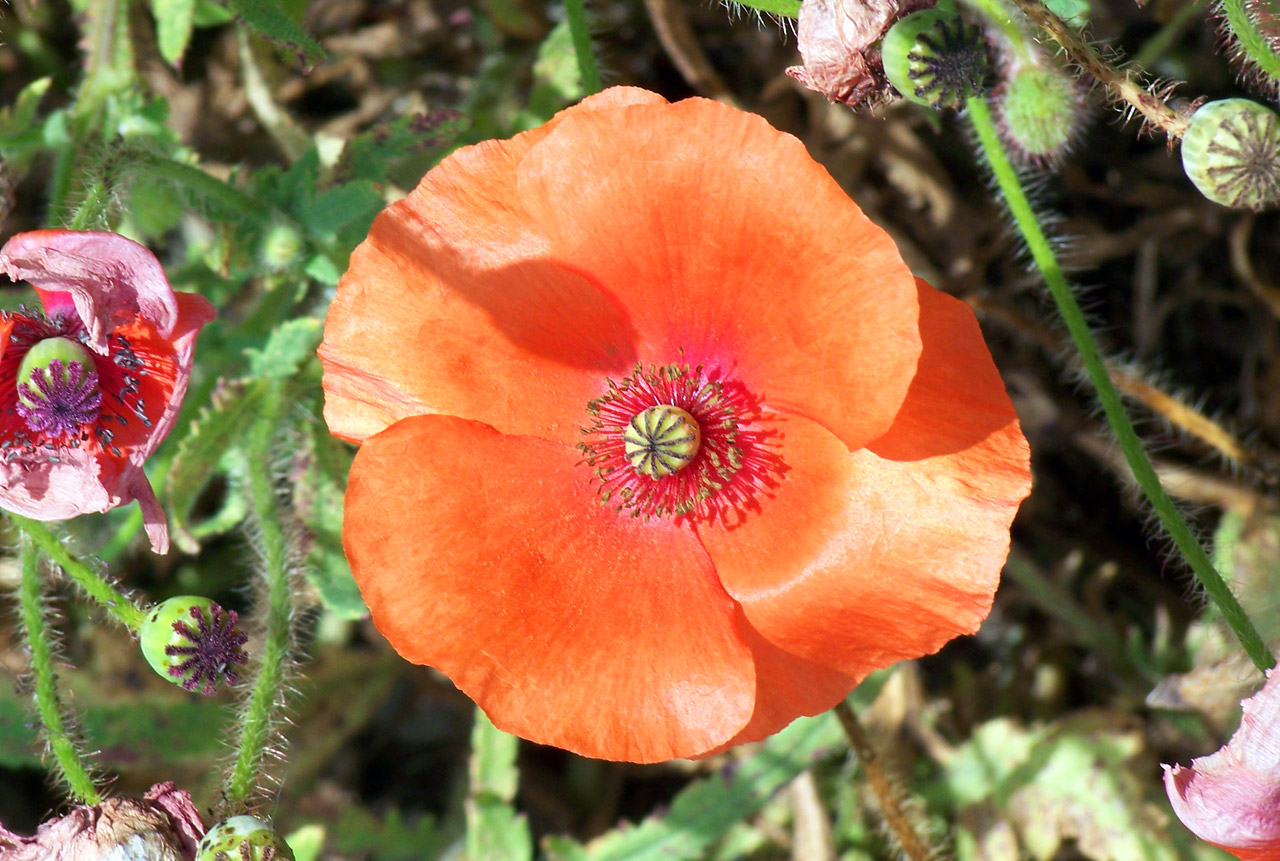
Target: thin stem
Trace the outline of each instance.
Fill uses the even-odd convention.
[[[1120,396],[1112,382],[1086,321],[1002,145],[986,101],[978,97],[967,100],[968,114],[1001,192],[1038,268],[1043,276],[1078,352],[1086,372],[1096,391],[1106,417],[1137,482],[1169,535],[1208,595],[1219,608],[1251,659],[1261,670],[1274,666],[1274,658],[1244,611],[1211,562],[1162,486],[1124,409]]]
[[[988,22],[999,30],[1019,62],[1025,65],[1034,65],[1041,62],[1032,46],[1032,40],[1024,28],[1028,26],[1024,16],[1020,15],[1010,7],[1009,0],[966,0],[987,18]]]
[[[910,861],[929,861],[937,856],[933,849],[917,832],[903,805],[902,793],[882,763],[876,749],[847,702],[842,701],[833,708],[854,752],[858,758],[869,783],[878,800],[881,814],[898,843],[902,854]]]
[[[105,608],[118,621],[136,635],[146,615],[146,610],[114,585],[110,580],[76,557],[65,547],[57,535],[42,523],[10,512],[9,517],[20,530],[89,597]]]
[[[800,0],[729,0],[735,5],[748,7],[764,13],[793,19],[798,17],[801,6]]]
[[[1172,139],[1180,138],[1186,131],[1189,121],[1187,117],[1171,108],[1161,99],[1149,92],[1125,71],[1117,69],[1106,61],[1074,29],[1038,0],[1012,0],[1032,21],[1046,31],[1065,51],[1072,62],[1111,90],[1113,96],[1127,103],[1143,115],[1151,125],[1162,130]]]
[[[292,639],[293,605],[290,577],[291,551],[281,524],[281,515],[272,473],[272,442],[283,398],[277,385],[264,400],[262,411],[251,433],[248,446],[249,474],[248,483],[250,500],[259,542],[261,575],[264,581],[266,605],[266,629],[252,689],[242,715],[237,754],[225,784],[225,805],[241,812],[256,788],[258,774],[282,697],[285,669]]]
[[[73,739],[67,730],[63,715],[63,707],[58,697],[52,645],[46,616],[38,554],[30,541],[23,541],[21,552],[21,577],[19,599],[22,628],[30,650],[32,673],[34,678],[36,708],[52,754],[75,802],[93,805],[100,803],[100,795]]]
[[[565,0],[565,10],[584,91],[587,95],[601,91],[602,82],[598,65],[591,40],[589,23],[584,0]]]
[[[1264,34],[1259,31],[1254,18],[1241,0],[1220,0],[1219,6],[1229,31],[1246,59],[1266,79],[1273,94],[1280,87],[1280,59]]]

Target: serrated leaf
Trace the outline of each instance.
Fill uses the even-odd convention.
[[[302,317],[290,320],[276,327],[261,350],[251,349],[246,351],[250,361],[250,376],[281,380],[287,380],[296,375],[304,363],[314,356],[323,334],[323,324],[318,318]]]
[[[174,529],[174,543],[186,552],[194,553],[200,548],[188,528],[188,519],[199,493],[218,470],[220,460],[228,449],[237,444],[250,425],[249,420],[265,395],[266,387],[256,381],[219,381],[211,396],[210,404],[202,408],[179,444],[167,477],[168,510]]]
[[[570,104],[578,101],[585,96],[580,70],[567,21],[562,21],[554,27],[539,47],[537,58],[533,67],[534,83],[525,113],[525,123],[530,127],[544,123],[555,113]]]
[[[427,861],[443,856],[449,841],[440,832],[432,818],[426,815],[407,818],[394,808],[378,818],[356,804],[345,807],[333,830],[330,847],[335,852],[369,858],[373,861]]]
[[[172,65],[179,66],[183,55],[190,41],[194,26],[196,0],[151,0],[152,9],[157,25],[157,40],[160,52],[163,58]]]
[[[482,711],[476,708],[471,743],[472,749],[469,771],[470,783],[466,806],[466,857],[471,861],[498,859],[514,861],[529,861],[533,853],[532,839],[527,820],[516,812],[511,803],[516,791],[518,780],[516,761],[519,739],[496,728]]]
[[[360,224],[362,234],[366,231],[374,216],[386,205],[382,195],[370,180],[356,180],[351,182],[331,188],[319,193],[299,209],[299,220],[313,233],[326,237],[351,224]]]
[[[669,812],[631,827],[624,826],[583,846],[562,838],[545,840],[543,847],[553,861],[692,861],[704,858],[709,848],[738,822],[763,807],[774,794],[810,765],[825,750],[843,747],[843,739],[838,721],[830,713],[814,718],[801,718],[765,742],[758,751],[734,770],[702,779],[683,789],[672,802]]]
[[[309,67],[326,58],[322,47],[271,0],[229,0],[228,6],[241,20],[263,36],[276,43],[286,46],[295,51],[304,65]]]
[[[234,14],[224,6],[212,0],[196,0],[194,18],[195,25],[199,27],[208,27],[217,26],[231,22],[234,18]]]
[[[36,112],[42,99],[48,91],[52,81],[52,77],[44,77],[31,82],[20,91],[12,106],[0,110],[0,136],[18,132],[27,132],[34,123]]]

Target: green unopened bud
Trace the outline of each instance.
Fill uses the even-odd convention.
[[[988,46],[980,29],[969,25],[955,11],[935,8],[909,14],[893,24],[882,41],[882,57],[884,72],[890,83],[906,98],[923,105],[940,108],[960,108],[965,100],[982,92],[990,70]]]
[[[64,337],[53,337],[38,341],[29,349],[19,366],[17,377],[20,402],[28,406],[35,406],[39,399],[27,392],[35,390],[37,383],[35,377],[38,373],[43,381],[63,385],[71,374],[71,365],[79,365],[82,374],[94,373],[95,367],[91,353],[83,344]],[[60,379],[54,379],[51,372],[51,366],[55,361],[59,362]],[[23,384],[31,388],[24,392]]]
[[[1237,98],[1206,103],[1196,111],[1182,140],[1182,159],[1185,172],[1200,192],[1209,199],[1226,206],[1258,210],[1280,203],[1280,115],[1265,106],[1246,99]]]
[[[277,222],[268,228],[262,240],[261,255],[264,264],[274,270],[284,269],[297,259],[303,248],[304,240],[297,229],[286,223]]]
[[[295,861],[295,856],[285,840],[270,824],[254,816],[242,815],[230,818],[210,829],[199,844],[195,861]]]
[[[167,600],[151,609],[140,628],[140,644],[144,657],[158,674],[189,691],[200,691],[206,695],[212,694],[221,680],[234,685],[238,680],[237,666],[247,663],[247,656],[242,648],[248,636],[237,628],[237,613],[224,609],[210,599],[197,596],[178,596]]]
[[[1003,136],[1012,149],[1025,160],[1034,163],[1054,163],[1064,155],[1075,137],[1081,113],[1079,94],[1072,78],[1059,68],[1051,66],[1029,66],[1013,73],[995,97]]]

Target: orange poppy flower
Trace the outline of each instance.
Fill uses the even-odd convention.
[[[1029,488],[1027,445],[970,309],[913,278],[887,235],[868,220],[798,142],[755,116],[698,98],[673,104],[642,90],[618,87],[588,99],[527,134],[458,150],[378,217],[337,290],[322,343],[327,422],[337,436],[360,443],[346,498],[345,547],[377,627],[406,659],[442,670],[505,731],[595,757],[646,762],[699,755],[771,734],[795,718],[830,709],[872,670],[935,650],[986,617],[1008,547],[1010,521]]]

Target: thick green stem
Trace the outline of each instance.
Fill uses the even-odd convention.
[[[249,468],[248,487],[261,558],[260,571],[265,587],[265,631],[252,688],[242,714],[237,753],[224,787],[225,804],[233,812],[242,812],[256,787],[258,774],[267,745],[270,741],[282,697],[286,664],[292,642],[293,604],[290,580],[291,554],[289,544],[281,524],[281,514],[272,473],[272,443],[282,405],[282,396],[278,384],[266,398],[249,440],[248,450]]]
[[[602,87],[600,72],[591,41],[589,22],[585,6],[585,0],[565,0],[565,9],[584,92],[590,94],[600,91]]]
[[[121,591],[107,578],[87,564],[74,556],[62,543],[56,534],[41,522],[29,519],[9,512],[10,519],[21,531],[89,597],[105,608],[118,621],[136,635],[146,615],[146,610]]]
[[[73,739],[67,730],[58,696],[52,644],[45,610],[38,554],[30,541],[23,541],[21,553],[21,577],[19,599],[22,628],[30,651],[32,674],[34,679],[36,708],[52,753],[62,777],[76,802],[93,805],[100,803],[100,795]]]
[[[730,0],[735,5],[747,7],[764,13],[793,19],[798,17],[801,5],[800,0]]]
[[[1163,526],[1209,596],[1219,608],[1251,659],[1260,669],[1267,670],[1275,664],[1274,658],[1233,594],[1213,566],[1204,550],[1163,488],[1125,411],[1119,394],[1114,386],[1084,317],[1000,140],[986,101],[978,96],[967,101],[968,114],[999,188],[1040,272],[1043,276],[1077,350],[1086,372],[1096,391],[1104,412],[1138,484],[1157,514]]]

